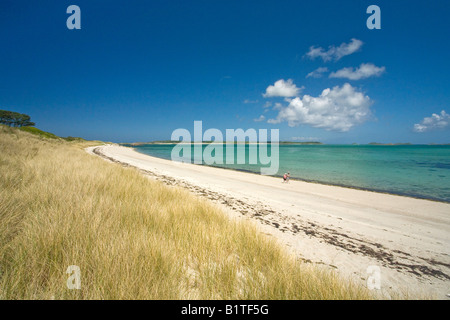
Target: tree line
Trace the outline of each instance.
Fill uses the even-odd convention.
[[[35,122],[31,122],[31,119],[29,115],[17,113],[17,112],[8,111],[4,110],[0,110],[0,123],[3,124],[10,126],[16,127],[29,126],[35,126]]]

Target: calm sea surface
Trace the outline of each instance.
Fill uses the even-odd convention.
[[[279,145],[279,168],[277,176],[281,176],[286,172],[290,172],[291,178],[301,180],[370,190],[450,202],[450,146],[428,145],[406,145],[390,146],[368,145]],[[141,145],[134,147],[136,151],[153,156],[171,160],[171,152],[174,145]],[[261,165],[255,164],[248,164],[248,145],[245,145],[247,158],[246,164],[222,165],[213,165],[220,167],[259,173]],[[223,154],[225,159],[226,152],[224,147]],[[195,155],[192,148],[192,160]]]

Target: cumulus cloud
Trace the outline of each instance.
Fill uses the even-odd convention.
[[[266,98],[269,97],[291,97],[299,95],[300,91],[304,88],[299,88],[294,84],[292,79],[288,79],[286,82],[284,79],[280,79],[273,84],[275,85],[270,85],[266,88],[266,92],[262,96]]]
[[[313,78],[321,78],[323,74],[324,73],[328,72],[328,68],[326,67],[320,67],[315,70],[307,74],[306,78],[312,77]]]
[[[367,78],[375,76],[379,76],[385,72],[385,67],[378,67],[373,64],[369,63],[362,63],[359,67],[355,69],[351,67],[349,68],[344,68],[330,74],[328,78],[345,78],[351,80],[358,80]]]
[[[414,124],[414,126],[413,130],[416,132],[420,133],[428,131],[430,131],[438,129],[444,129],[450,127],[450,115],[448,114],[443,110],[438,114],[433,113],[431,117],[425,117],[420,123],[416,124]]]
[[[320,57],[325,62],[333,60],[336,61],[340,60],[343,57],[349,55],[359,50],[363,44],[362,41],[354,38],[353,37],[349,43],[343,43],[337,47],[333,46],[329,46],[328,50],[326,50],[321,47],[317,47],[311,46],[309,52],[305,54],[308,58],[313,59]]]
[[[274,110],[281,110],[283,106],[281,103],[278,102],[274,104],[273,109]]]
[[[346,132],[356,125],[361,124],[366,121],[371,117],[371,112],[370,107],[373,103],[370,98],[347,83],[341,87],[337,86],[331,89],[327,88],[316,98],[305,94],[302,98],[298,97],[293,98],[288,105],[281,108],[276,118],[267,120],[268,123],[275,124],[285,121],[292,127],[304,124],[319,128],[323,128],[327,130]]]
[[[265,116],[264,115],[260,115],[260,117],[252,120],[256,121],[254,122],[260,122],[265,120]]]

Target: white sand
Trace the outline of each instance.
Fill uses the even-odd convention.
[[[254,174],[190,164],[178,163],[141,154],[130,148],[113,145],[88,148],[88,153],[94,150],[105,158],[133,166],[145,171],[147,175],[171,185],[184,187],[219,204],[232,217],[253,220],[263,232],[272,236],[302,259],[333,268],[342,274],[366,285],[368,277],[372,275],[366,272],[369,266],[378,266],[381,271],[381,289],[377,291],[383,297],[387,298],[398,293],[414,297],[425,294],[438,299],[447,299],[450,292],[450,204],[379,193],[291,180],[289,183],[282,183],[282,179]]]

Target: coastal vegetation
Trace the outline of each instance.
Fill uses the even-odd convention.
[[[18,129],[33,134],[43,138],[52,139],[71,141],[77,141],[81,142],[86,140],[85,139],[78,137],[70,137],[72,136],[66,137],[60,137],[52,133],[40,130],[39,128],[25,126]]]
[[[304,262],[285,251],[272,239],[258,231],[255,226],[247,222],[230,220],[219,208],[179,187],[168,187],[160,182],[148,179],[135,169],[108,162],[84,152],[85,147],[102,144],[98,141],[68,140],[24,131],[0,125],[0,299],[372,299],[371,292],[348,279],[344,279],[328,269]],[[80,289],[70,289],[67,285],[70,274],[65,273],[71,265],[80,269]]]
[[[23,126],[25,127],[18,128],[22,131],[28,132],[32,134],[37,135],[44,138],[51,139],[61,139],[61,138],[52,133],[43,131],[37,128],[28,126]]]

